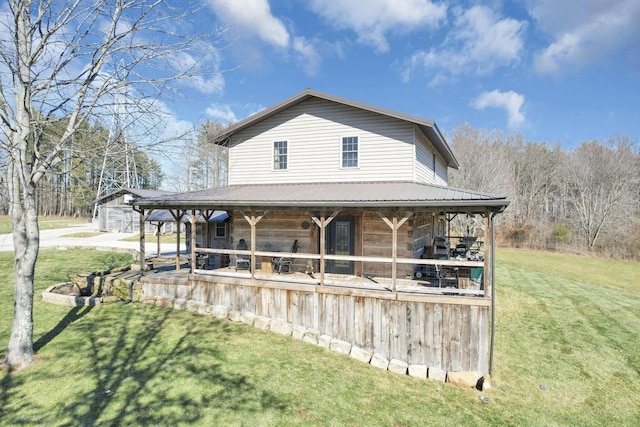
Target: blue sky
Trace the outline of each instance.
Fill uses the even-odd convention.
[[[201,123],[208,118],[224,122],[241,120],[308,87],[316,90],[433,120],[446,134],[465,121],[475,128],[520,132],[528,141],[560,143],[568,149],[588,140],[602,140],[617,134],[638,138],[640,129],[640,0],[447,1],[411,0],[208,0],[205,12],[198,18],[211,25],[226,28],[218,58],[218,69],[226,71],[219,78],[209,80],[207,90],[192,96],[196,102],[169,105],[178,121]]]

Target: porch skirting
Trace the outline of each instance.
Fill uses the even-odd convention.
[[[444,372],[476,371],[479,379],[488,372],[489,346],[490,298],[418,294],[283,282],[263,281],[212,275],[190,274],[187,280],[171,281],[154,280],[153,274],[142,278],[142,301],[154,304],[242,322],[328,348],[381,368],[414,376],[444,380]]]

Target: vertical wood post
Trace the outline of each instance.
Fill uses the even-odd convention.
[[[161,228],[164,224],[164,222],[158,222],[157,227],[157,258],[159,258],[161,253],[161,236],[160,238],[161,232]]]
[[[397,211],[394,210],[392,220],[389,220],[382,212],[378,211],[376,212],[380,217],[392,230],[392,261],[391,265],[392,275],[392,290],[395,294],[396,291],[397,279],[397,274],[398,234],[398,230],[413,214],[413,212],[406,212],[404,217],[398,222],[398,218]]]
[[[196,215],[196,211],[192,208],[190,222],[191,228],[190,251],[190,273],[194,273],[195,268],[197,267],[196,240],[196,222],[198,218]]]
[[[255,269],[256,261],[255,257],[256,245],[255,238],[256,240],[256,226],[259,221],[269,212],[264,210],[263,213],[257,216],[255,215],[253,210],[251,211],[251,215],[248,215],[241,210],[240,212],[248,223],[250,224],[250,265],[251,279],[254,280],[255,278]]]
[[[491,217],[491,212],[486,211],[484,214],[483,223],[484,221],[484,228],[485,248],[483,280],[484,296],[486,298],[490,296],[490,289],[491,283],[490,279],[492,276],[492,261],[494,256],[493,251],[493,221]]]
[[[179,208],[177,211],[169,210],[171,214],[176,222],[177,226],[177,231],[176,252],[176,270],[180,270],[180,242],[181,226],[181,222],[182,212]]]
[[[140,272],[142,276],[146,268],[146,264],[145,241],[145,232],[144,225],[146,220],[145,209],[140,209],[139,219],[140,227],[139,231],[140,235]]]
[[[320,270],[320,286],[324,286],[325,280],[325,265],[326,243],[326,228],[331,221],[340,213],[340,210],[335,210],[328,219],[325,217],[325,210],[321,212],[320,218],[317,218],[313,212],[308,212],[308,214],[314,222],[320,229]]]

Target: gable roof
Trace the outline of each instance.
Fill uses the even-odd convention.
[[[402,113],[382,108],[320,92],[310,89],[307,89],[295,95],[230,126],[214,137],[213,143],[227,146],[231,137],[236,133],[274,116],[282,112],[312,98],[316,98],[364,110],[409,122],[417,126],[424,134],[443,157],[448,167],[459,169],[459,164],[450,148],[437,126],[433,121]]]
[[[125,194],[130,194],[138,198],[149,197],[161,196],[166,195],[173,194],[173,192],[164,191],[160,190],[142,189],[137,189],[126,187],[122,187],[118,189],[97,199],[95,202],[100,205],[114,199],[119,197]]]
[[[425,209],[434,208],[465,212],[502,211],[509,203],[506,198],[473,191],[413,182],[342,182],[336,183],[267,184],[255,185],[235,185],[175,194],[165,196],[136,199],[133,204],[142,208],[163,209],[171,208],[198,209],[212,208],[219,209],[250,208],[267,209],[290,208],[318,209],[331,208],[376,208],[385,209],[398,208]]]

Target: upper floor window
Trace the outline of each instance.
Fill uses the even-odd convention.
[[[354,167],[358,167],[358,137],[343,137],[342,140],[341,153],[342,151],[342,167],[345,168]]]
[[[274,170],[286,170],[288,166],[288,147],[287,141],[274,141]]]

